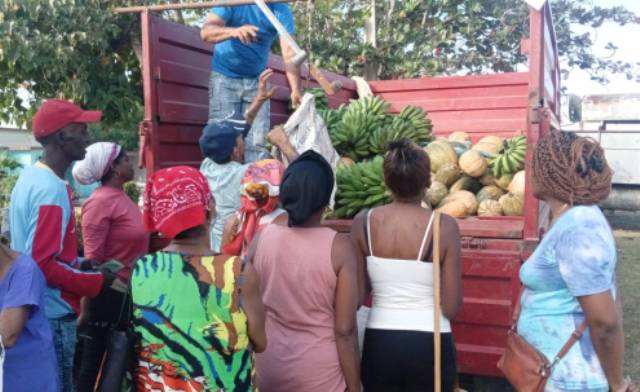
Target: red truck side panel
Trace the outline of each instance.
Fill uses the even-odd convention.
[[[531,145],[558,124],[560,82],[554,29],[550,8],[547,3],[540,12],[531,10],[529,39],[523,41],[523,53],[529,54],[529,70],[525,72],[485,75],[423,78],[410,80],[375,81],[370,83],[374,93],[388,100],[396,113],[408,105],[418,105],[428,111],[437,135],[444,136],[453,131],[463,130],[471,133],[474,140],[486,135],[512,136],[521,132],[526,134]],[[518,274],[520,265],[532,251],[539,239],[539,233],[548,221],[548,215],[531,193],[531,177],[526,175],[525,217],[473,218],[459,220],[462,237],[462,265],[464,296],[463,308],[453,323],[459,371],[466,374],[500,376],[495,364],[501,354],[520,285]],[[140,126],[142,161],[149,172],[165,167],[181,164],[198,166],[202,158],[197,143],[208,116],[208,86],[212,46],[202,42],[196,29],[176,24],[142,12],[145,117]],[[278,88],[272,101],[271,123],[275,125],[286,122],[289,91],[282,60],[272,55],[270,65],[276,72],[271,81]],[[350,79],[330,73],[329,79],[342,81],[344,89],[329,101],[334,108],[356,96],[355,85]],[[327,223],[340,231],[349,232],[351,221],[333,221]],[[531,149],[528,150],[525,170],[530,174]]]

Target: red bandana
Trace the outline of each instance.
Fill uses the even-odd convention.
[[[144,195],[144,219],[145,227],[148,231],[161,233],[164,237],[172,239],[178,234],[188,229],[204,224],[206,220],[206,212],[209,207],[211,196],[208,184],[203,175],[196,169],[185,166],[180,166],[157,171],[148,178]]]

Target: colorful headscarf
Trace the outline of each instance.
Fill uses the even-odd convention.
[[[258,229],[261,217],[273,212],[279,205],[280,184],[281,184],[285,168],[281,162],[272,159],[258,161],[252,164],[248,167],[244,176],[241,182],[241,206],[239,211],[240,223],[240,228],[229,243],[223,247],[222,252],[228,255],[242,255],[243,249],[247,249]]]
[[[72,172],[74,179],[79,183],[85,185],[89,185],[101,180],[108,172],[114,162],[118,157],[122,151],[122,147],[115,143],[107,142],[100,142],[90,145],[86,150],[86,154],[85,158],[74,165]]]
[[[144,194],[144,219],[145,227],[148,231],[161,233],[164,237],[172,239],[178,234],[188,229],[204,224],[206,220],[206,213],[209,208],[211,196],[208,184],[204,176],[196,169],[185,166],[178,166],[157,171],[148,178]]]

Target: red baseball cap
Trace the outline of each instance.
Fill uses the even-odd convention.
[[[36,139],[48,136],[73,123],[95,123],[101,121],[102,111],[86,111],[71,102],[63,100],[46,100],[40,107],[32,120],[32,130]]]

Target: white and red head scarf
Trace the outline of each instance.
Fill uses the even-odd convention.
[[[163,169],[156,172],[148,178],[144,194],[144,219],[145,227],[148,231],[161,233],[164,237],[172,239],[178,234],[188,229],[205,224],[211,196],[208,184],[204,176],[196,169],[184,165],[171,168]]]
[[[72,172],[74,178],[79,184],[88,185],[100,181],[110,170],[114,161],[118,158],[123,148],[116,143],[106,142],[99,142],[90,145],[86,150],[86,154],[85,158],[74,165]]]

